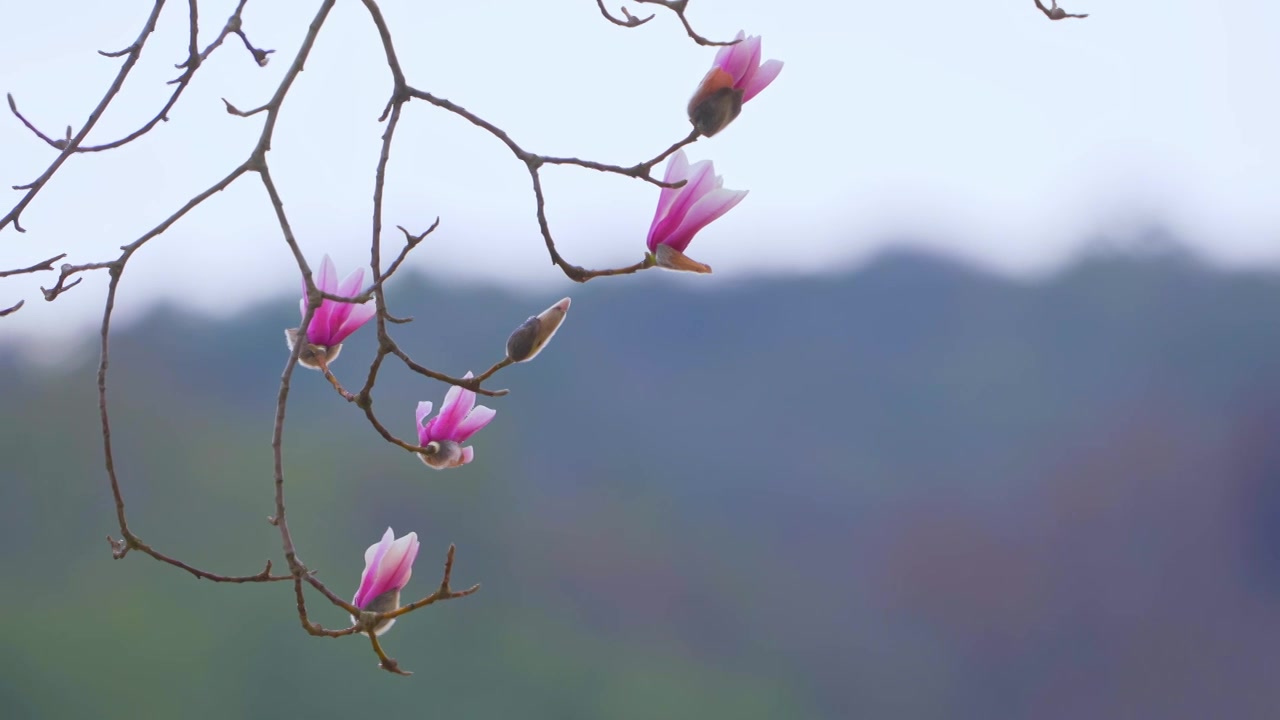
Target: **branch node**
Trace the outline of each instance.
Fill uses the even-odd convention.
[[[131,544],[127,539],[123,537],[119,540],[114,540],[110,534],[105,537],[111,548],[112,557],[117,560],[125,557],[132,548]]]
[[[601,13],[607,20],[616,25],[629,28],[637,27],[646,23],[653,19],[654,15],[643,18],[639,18],[631,14],[625,6],[621,8],[621,12],[626,20],[620,20],[609,13],[602,0],[596,0]]]

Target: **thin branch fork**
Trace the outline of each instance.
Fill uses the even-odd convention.
[[[115,467],[107,393],[107,382],[109,363],[109,340],[111,320],[120,279],[127,260],[149,237],[145,236],[140,241],[125,248],[124,253],[117,261],[105,264],[110,272],[110,281],[100,331],[100,358],[97,375],[97,384],[105,466],[115,504],[121,539],[116,541],[108,534],[107,539],[115,559],[122,559],[132,550],[140,551],[157,560],[185,570],[198,579],[230,583],[271,582],[291,579],[292,575],[280,576],[272,575],[270,560],[260,573],[246,576],[229,576],[202,570],[164,554],[144,542],[130,529],[125,512],[125,504]],[[176,219],[174,215],[164,226]],[[186,209],[195,206],[190,203]],[[185,214],[185,208],[178,215]]]
[[[590,270],[569,262],[558,252],[546,214],[546,202],[541,183],[540,170],[543,164],[571,164],[644,180],[659,187],[680,187],[686,182],[666,183],[651,176],[652,168],[659,162],[683,147],[697,141],[699,134],[695,131],[666,149],[656,157],[628,168],[572,158],[547,156],[531,153],[523,149],[503,130],[455,103],[410,86],[403,91],[411,98],[417,98],[460,116],[491,134],[502,142],[526,165],[533,187],[538,225],[553,264],[557,265],[569,279],[581,283],[600,277],[632,274],[655,266],[650,255],[633,265],[603,270]]]
[[[0,232],[11,223],[18,232],[25,232],[20,223],[20,214],[73,153],[96,124],[122,87],[126,78],[137,63],[146,42],[154,30],[165,0],[156,0],[153,8],[137,38],[129,47],[115,54],[102,53],[110,57],[127,56],[110,87],[86,120],[78,133],[68,138],[59,155],[35,181],[13,188],[27,191],[16,205],[0,219]],[[10,94],[9,101],[11,109],[16,107]]]
[[[603,16],[610,22],[616,25],[630,28],[637,27],[646,23],[653,19],[656,16],[652,14],[647,17],[641,18],[632,15],[624,5],[621,10],[624,19],[620,19],[610,14],[603,1],[604,0],[596,0],[598,8]]]
[[[507,132],[472,112],[450,101],[409,85],[399,62],[389,28],[375,0],[361,0],[368,10],[380,36],[393,82],[393,91],[380,119],[390,118],[375,182],[375,210],[372,267],[378,278],[378,238],[381,227],[381,195],[384,171],[390,144],[401,106],[411,98],[417,98],[455,114],[488,132],[508,147],[514,155],[526,165],[534,191],[538,224],[551,260],[569,279],[582,283],[598,277],[632,274],[655,266],[654,259],[648,254],[639,262],[624,267],[601,270],[590,270],[569,262],[558,251],[546,216],[545,201],[539,173],[544,164],[575,165],[596,170],[640,179],[663,188],[681,187],[685,182],[668,183],[652,177],[652,169],[660,162],[682,148],[699,140],[699,134],[695,129],[652,159],[627,167],[574,158],[536,154],[523,149]],[[703,45],[734,45],[737,40],[721,43],[708,40],[695,32],[684,15],[688,0],[643,0],[665,7],[679,16],[691,38]],[[619,21],[609,14],[602,0],[597,0],[597,5],[604,16],[616,23],[633,27],[651,19],[638,20],[624,9],[625,21]],[[384,336],[386,319],[381,308],[385,306],[380,299],[379,334]],[[228,112],[243,114],[228,102]]]
[[[692,26],[686,15],[688,0],[630,0],[636,4],[657,5],[662,6],[675,14],[682,24],[688,36],[698,44],[704,46],[724,46],[736,44],[737,40],[725,41],[713,41],[697,33]],[[623,7],[622,12],[626,20],[621,21],[609,14],[603,4],[602,0],[596,0],[602,14],[610,21],[617,25],[628,27],[635,27],[643,24],[652,19],[652,15],[643,19],[636,19]]]
[[[114,149],[127,144],[148,133],[158,125],[169,120],[169,114],[193,79],[197,70],[216,48],[220,46],[228,35],[235,34],[241,37],[246,47],[260,66],[265,66],[268,55],[275,51],[256,48],[248,40],[242,29],[241,13],[249,0],[241,0],[217,37],[202,52],[196,44],[198,29],[198,12],[196,0],[189,0],[189,43],[188,58],[174,66],[185,72],[168,83],[176,86],[161,109],[136,130],[114,141],[93,145],[80,145],[73,147],[72,153],[93,153]],[[71,139],[71,127],[67,128],[65,138],[54,138],[40,130],[18,110],[15,100],[9,96],[9,110],[34,134],[52,147],[61,150],[66,148]],[[100,53],[105,56],[114,57],[126,54],[133,46],[119,53]]]
[[[451,543],[446,556],[443,576],[439,587],[428,596],[394,610],[380,613],[362,611],[334,595],[310,574],[305,577],[306,581],[329,598],[331,603],[347,611],[355,620],[354,625],[341,629],[328,629],[303,617],[304,627],[308,633],[317,636],[334,638],[363,633],[370,638],[372,647],[380,662],[379,667],[392,673],[405,676],[412,675],[410,671],[403,670],[398,663],[386,653],[373,629],[388,620],[394,619],[438,602],[465,597],[473,594],[481,588],[478,583],[458,592],[451,588],[451,577],[456,549]],[[295,585],[299,608],[305,608],[300,579]]]

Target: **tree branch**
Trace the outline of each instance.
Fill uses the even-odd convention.
[[[82,142],[100,118],[122,87],[125,80],[139,59],[143,48],[154,29],[165,0],[155,0],[155,4],[138,37],[130,47],[116,53],[101,53],[110,57],[127,56],[110,87],[91,113],[78,133],[68,138],[59,155],[37,179],[25,185],[15,186],[14,189],[27,191],[19,202],[0,219],[0,232],[11,223],[18,232],[25,232],[19,221],[22,212]],[[10,109],[17,115],[16,103],[10,93],[8,97]],[[19,115],[20,119],[29,127],[34,128]]]

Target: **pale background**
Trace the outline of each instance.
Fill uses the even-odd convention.
[[[1010,274],[1044,274],[1093,241],[1124,242],[1156,224],[1219,264],[1276,264],[1280,257],[1277,23],[1280,6],[1262,2],[1074,2],[1068,10],[1093,13],[1086,21],[1048,22],[1030,2],[842,3],[694,0],[689,18],[707,37],[728,38],[740,28],[764,36],[764,56],[787,62],[781,77],[722,135],[689,148],[691,159],[713,158],[728,187],[752,192],[745,203],[700,235],[694,255],[717,269],[711,286],[761,274],[846,270],[891,244],[924,245]],[[410,82],[480,113],[534,151],[629,164],[650,156],[687,132],[683,106],[716,51],[693,44],[666,11],[641,29],[608,25],[591,2],[512,3],[481,0],[467,3],[387,2],[384,8]],[[67,250],[73,263],[104,260],[242,160],[261,124],[223,113],[220,96],[244,108],[262,103],[276,85],[315,10],[309,3],[250,3],[244,26],[255,45],[278,50],[261,70],[233,37],[200,72],[168,122],[123,150],[73,158],[21,218],[29,233],[0,236],[0,265],[17,268]],[[388,224],[422,228],[441,215],[441,230],[410,262],[440,279],[552,288],[571,285],[548,263],[535,225],[526,171],[496,140],[449,113],[412,102],[397,137],[386,206]],[[372,173],[380,131],[375,122],[391,86],[376,35],[360,3],[343,1],[335,10],[283,112],[270,160],[307,255],[330,253],[342,268],[366,261]],[[296,274],[259,184],[248,177],[186,218],[130,262],[120,313],[127,322],[149,298],[166,297],[224,314],[294,286]],[[16,28],[0,46],[0,84],[47,133],[82,121],[119,66],[94,52],[129,45],[152,3],[20,3],[0,2],[0,27]],[[638,260],[657,191],[645,183],[574,168],[549,168],[545,173],[552,230],[569,260],[592,268]],[[160,108],[185,51],[186,5],[172,4],[122,94],[88,140],[101,143],[133,129]],[[53,305],[41,302],[35,286],[53,282],[48,274],[0,282],[3,305],[27,297],[28,307],[4,321],[0,339],[80,332],[98,313],[105,277],[92,277]],[[0,181],[13,185],[34,179],[55,153],[10,118],[0,124]],[[235,4],[202,3],[203,42],[214,35]]]

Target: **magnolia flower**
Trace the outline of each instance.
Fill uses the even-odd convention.
[[[429,451],[420,453],[420,457],[425,464],[435,469],[443,469],[457,467],[471,462],[474,456],[473,447],[460,445],[492,421],[496,414],[496,410],[483,406],[475,406],[476,393],[455,385],[448,390],[438,415],[424,423],[424,419],[430,414],[433,406],[429,401],[419,402],[416,414],[419,443]],[[463,378],[471,378],[473,373],[469,372]]]
[[[419,543],[416,533],[411,532],[399,539],[395,538],[393,530],[389,527],[379,542],[365,551],[365,567],[358,590],[351,603],[364,612],[388,612],[400,608],[400,593],[411,577],[412,567],[419,549]],[[390,619],[382,622],[373,629],[375,635],[381,635],[391,628],[396,619]],[[352,623],[357,622],[356,618],[352,616]]]
[[[536,357],[552,338],[565,318],[572,299],[566,297],[537,315],[529,318],[510,335],[506,345],[507,356],[511,361],[516,363],[528,361]]]
[[[741,31],[736,36],[737,44],[722,47],[717,54],[712,68],[702,80],[690,101],[687,110],[690,121],[701,134],[709,137],[720,131],[738,116],[744,103],[748,102],[772,82],[782,70],[783,62],[770,59],[762,65],[760,61],[761,51],[761,40],[759,36],[746,37]]]
[[[299,354],[299,363],[307,368],[320,369],[321,360],[327,365],[337,358],[344,340],[375,315],[377,307],[370,303],[359,304],[323,299],[313,315],[306,331],[307,343]],[[361,288],[364,274],[363,268],[358,268],[339,284],[336,279],[336,270],[327,253],[323,259],[318,273],[315,277],[315,284],[321,291],[342,297],[354,297]],[[290,328],[285,331],[288,345],[292,352],[300,333],[300,328]],[[307,311],[306,286],[304,279],[303,288],[304,297],[300,302],[300,308],[304,319]]]
[[[665,182],[672,183],[687,179],[686,184],[678,188],[663,188],[649,233],[647,243],[657,265],[670,269],[704,273],[711,273],[711,268],[685,256],[684,252],[697,232],[730,210],[746,196],[748,192],[723,189],[721,177],[715,175],[713,164],[708,160],[701,161],[690,167],[683,151],[677,151],[669,161],[664,178]]]

